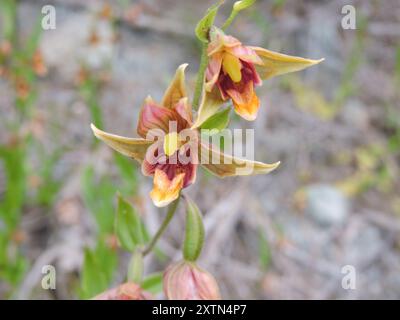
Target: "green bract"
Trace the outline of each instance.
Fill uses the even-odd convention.
[[[212,116],[207,119],[200,127],[201,129],[212,130],[216,130],[220,131],[224,129],[228,126],[229,122],[229,118],[230,108],[228,108],[218,112]]]
[[[198,39],[203,42],[207,43],[208,41],[208,34],[209,30],[213,24],[217,13],[219,8],[222,4],[224,0],[222,0],[210,7],[207,11],[205,15],[198,23],[195,29],[195,33]]]
[[[187,203],[186,226],[185,236],[183,250],[183,255],[186,260],[191,261],[196,261],[201,252],[203,246],[204,240],[204,229],[201,212],[197,206],[192,200],[187,197],[185,197]]]

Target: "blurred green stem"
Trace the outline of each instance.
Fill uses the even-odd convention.
[[[224,23],[221,29],[224,31],[228,28],[235,18],[237,16],[238,12],[238,11],[233,10],[228,18]]]
[[[208,58],[207,51],[208,43],[202,43],[202,50],[201,54],[199,70],[198,71],[195,89],[193,100],[193,106],[196,111],[199,107],[200,100],[203,88],[204,82],[205,71],[207,67],[208,63]]]
[[[175,213],[179,203],[180,197],[178,199],[173,202],[168,206],[168,210],[166,216],[159,229],[149,244],[143,251],[143,256],[145,256],[149,253],[151,252],[158,240],[161,236],[167,227],[169,223],[173,217]]]

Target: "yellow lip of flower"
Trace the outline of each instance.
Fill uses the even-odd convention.
[[[222,66],[224,71],[229,75],[233,82],[240,82],[242,77],[241,72],[241,68],[242,66],[240,60],[235,56],[229,53],[224,53],[223,57]]]
[[[169,156],[173,155],[181,146],[182,145],[182,141],[181,141],[178,133],[176,132],[169,132],[164,138],[163,148],[166,155]]]

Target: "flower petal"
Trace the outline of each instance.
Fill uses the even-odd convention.
[[[258,110],[260,105],[259,100],[254,90],[250,100],[248,101],[238,102],[234,100],[233,99],[234,108],[235,112],[243,118],[248,121],[253,121],[257,118]]]
[[[200,300],[221,300],[221,296],[219,288],[217,283],[214,277],[209,273],[201,268],[196,266],[196,270],[192,272],[194,284],[197,289]]]
[[[160,139],[155,142],[148,148],[144,159],[142,163],[142,171],[143,175],[147,176],[151,176],[154,175],[156,168],[160,166],[160,164],[166,164],[167,162],[167,158],[165,154],[164,155],[163,144],[164,143],[163,139]]]
[[[222,30],[214,26],[213,26],[210,31],[210,36],[211,40],[208,46],[207,51],[208,56],[211,56],[218,52],[222,51],[225,48],[230,48],[241,45],[241,42],[237,39],[232,36],[226,35],[225,34]]]
[[[243,61],[242,62],[243,67],[242,71],[242,75],[247,81],[251,80],[255,86],[259,86],[262,85],[262,81],[260,77],[257,72],[254,64]]]
[[[147,97],[143,106],[140,112],[137,130],[138,134],[145,139],[149,130],[159,129],[165,132],[165,133],[169,132],[169,121],[178,121],[176,112],[174,110],[160,106],[155,103],[150,96]]]
[[[266,174],[274,170],[279,166],[280,162],[277,162],[272,164],[268,164],[256,161],[253,161],[231,156],[223,153],[218,149],[213,146],[207,146],[204,142],[200,144],[201,156],[201,162],[202,166],[215,175],[221,178],[229,176],[243,176],[261,174]],[[209,163],[204,163],[206,158]]]
[[[191,126],[192,124],[192,108],[188,101],[188,99],[189,98],[185,97],[181,99],[180,99],[176,105],[175,104],[175,109],[181,118],[187,122],[187,126]]]
[[[252,121],[256,119],[258,110],[260,105],[259,100],[254,90],[253,82],[251,80],[245,84],[243,90],[242,88],[240,93],[237,88],[234,87],[226,90],[228,94],[232,99],[236,113],[248,121]]]
[[[195,183],[197,174],[197,164],[193,164],[189,163],[190,164],[185,165],[185,175],[184,179],[183,188],[185,188],[189,186],[194,183]]]
[[[185,173],[181,173],[177,175],[171,180],[170,180],[165,172],[156,168],[154,176],[154,184],[153,189],[150,193],[150,197],[152,198],[154,204],[158,207],[163,207],[167,205],[178,198],[181,190],[183,186]]]
[[[171,82],[170,86],[168,88],[165,93],[161,105],[167,108],[173,108],[180,99],[187,96],[185,84],[185,76],[184,72],[188,64],[181,64],[177,69],[174,77]]]
[[[107,133],[97,128],[91,123],[91,128],[93,132],[96,137],[104,142],[112,148],[117,151],[126,156],[133,158],[141,163],[145,157],[146,152],[148,148],[153,142],[148,140],[133,138],[129,138]]]
[[[257,71],[259,72],[261,79],[267,79],[279,75],[292,72],[299,71],[306,68],[319,63],[323,61],[324,59],[315,60],[303,58],[302,57],[292,56],[275,52],[265,49],[257,47],[248,47],[255,51],[258,56],[262,59],[264,65],[257,66]]]
[[[209,62],[206,71],[206,78],[205,89],[210,92],[217,81],[221,70],[222,64],[222,60],[223,54],[221,53],[217,53],[212,56],[209,60]]]
[[[241,46],[237,46],[227,49],[228,52],[240,59],[249,63],[257,64],[262,65],[263,61],[262,60],[252,48],[246,46],[240,45]]]

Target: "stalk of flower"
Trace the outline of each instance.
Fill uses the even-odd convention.
[[[238,39],[226,34],[220,29],[214,26],[210,32],[210,40],[207,50],[209,61],[206,71],[206,79],[205,88],[210,100],[218,100],[225,101],[232,100],[235,112],[243,118],[251,122],[256,119],[260,103],[254,88],[262,84],[262,79],[268,79],[274,76],[280,75],[291,72],[298,71],[319,63],[325,59],[314,60],[282,54],[258,47],[248,46],[244,46]],[[200,111],[199,121],[195,123],[198,127],[209,115],[210,111],[203,109],[213,108],[213,103],[207,102]],[[217,110],[214,103],[214,113]],[[206,117],[201,114],[207,113]]]
[[[266,174],[275,169],[280,163],[269,164],[237,158],[223,153],[218,149],[207,143],[202,142],[199,136],[199,129],[193,126],[192,111],[186,92],[184,72],[187,64],[179,66],[171,83],[165,93],[161,104],[157,104],[151,97],[147,97],[140,113],[137,129],[140,138],[130,138],[114,135],[100,130],[92,124],[92,129],[95,136],[117,151],[140,162],[142,167],[142,173],[147,176],[153,176],[153,188],[150,194],[154,204],[159,207],[164,207],[178,198],[182,189],[187,187],[195,182],[198,164],[200,164],[211,172],[219,177],[242,175]],[[251,173],[239,170],[244,167],[252,167]],[[217,159],[215,163],[209,160]]]

